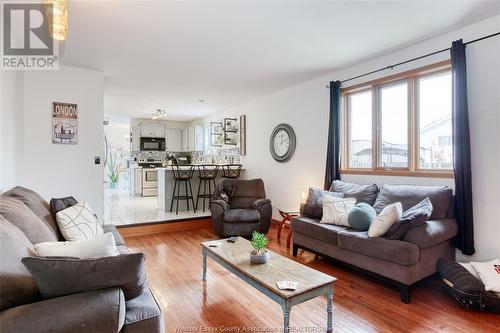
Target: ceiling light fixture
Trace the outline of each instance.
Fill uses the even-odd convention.
[[[166,110],[164,109],[156,109],[153,113],[152,119],[158,119],[163,118],[167,116]]]
[[[57,40],[62,41],[66,40],[68,33],[68,21],[67,0],[43,0],[46,9],[46,13],[48,20],[48,27],[49,33],[52,37],[52,38]]]

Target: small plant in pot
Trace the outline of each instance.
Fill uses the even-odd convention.
[[[267,237],[263,234],[253,231],[251,243],[254,249],[250,252],[250,262],[257,264],[263,264],[269,262],[269,252],[266,248],[268,243]]]

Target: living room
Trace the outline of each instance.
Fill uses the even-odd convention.
[[[0,218],[2,229],[0,332],[206,332],[245,331],[422,332],[494,332],[500,327],[499,275],[481,273],[498,267],[500,223],[496,222],[499,151],[500,1],[251,2],[45,1],[32,8],[55,21],[55,9],[64,4],[57,39],[50,23],[41,26],[51,37],[58,63],[56,68],[22,68],[23,55],[2,54],[1,91]],[[126,225],[107,223],[105,191],[109,164],[102,138],[117,116],[165,124],[163,130],[178,130],[182,145],[182,128],[202,128],[202,149],[162,149],[158,169],[158,197],[151,200],[164,215],[154,221],[129,217]],[[82,207],[95,235],[73,236],[60,212]],[[399,229],[399,236],[388,235],[416,210],[424,219]],[[386,209],[397,216],[380,231],[373,227],[384,222],[382,211]],[[345,214],[328,222],[329,214],[337,214],[340,201]],[[279,289],[277,282],[292,282],[293,291]],[[17,28],[7,40],[25,40]],[[2,3],[3,14],[27,9],[9,7]],[[98,245],[111,254],[88,254]],[[224,170],[236,164],[243,169],[232,175]],[[260,265],[249,262],[254,255],[269,262]],[[185,155],[191,156],[188,164],[177,163]],[[12,273],[21,274],[23,281],[10,278]],[[30,224],[38,220],[45,226],[38,228]],[[6,22],[2,19],[4,50]],[[137,156],[151,157],[139,148]],[[21,19],[13,12],[10,23]],[[58,119],[60,107],[67,117]],[[79,255],[79,245],[88,252]]]

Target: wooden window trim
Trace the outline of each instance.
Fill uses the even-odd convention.
[[[379,175],[386,176],[420,177],[439,178],[454,178],[453,170],[427,169],[420,169],[418,161],[419,157],[419,136],[420,131],[419,126],[417,80],[419,78],[430,76],[449,71],[451,64],[450,60],[446,60],[430,65],[393,75],[348,87],[342,89],[343,113],[343,119],[344,129],[342,137],[344,142],[342,152],[344,157],[341,161],[341,174]],[[378,142],[380,142],[381,136],[378,94],[378,89],[396,82],[406,80],[408,87],[408,168],[386,168],[380,167],[380,148]],[[372,92],[372,168],[352,168],[349,166],[350,162],[350,129],[349,94],[356,93],[360,93],[369,90]]]

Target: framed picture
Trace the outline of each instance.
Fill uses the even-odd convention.
[[[224,144],[227,145],[232,145],[236,146],[237,144],[237,136],[236,132],[227,131],[224,135]]]
[[[237,118],[225,118],[224,121],[224,132],[232,132],[236,133],[238,130]]]
[[[77,104],[64,103],[58,102],[53,102],[52,117],[52,144],[78,144],[78,113]]]
[[[211,122],[210,125],[210,142],[211,146],[221,147],[224,143],[224,131],[222,122]]]
[[[246,155],[246,115],[241,115],[240,118],[240,154],[242,155]]]

